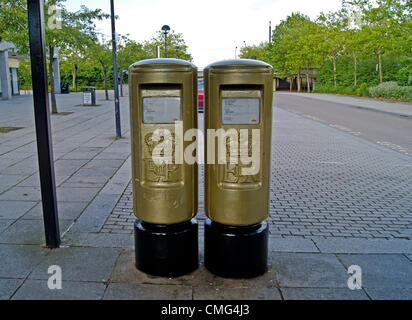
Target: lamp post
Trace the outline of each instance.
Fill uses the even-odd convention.
[[[170,30],[170,27],[167,25],[163,25],[161,30],[163,31],[165,39],[165,53],[164,57],[167,58],[167,35]]]
[[[178,59],[178,51],[180,47],[181,46],[175,46],[176,55],[176,59]]]
[[[119,93],[118,82],[117,63],[117,59],[116,44],[117,40],[116,37],[115,24],[114,1],[112,0],[110,1],[111,9],[111,19],[112,41],[112,45],[113,67],[114,88],[115,102],[115,118],[116,132],[116,136],[117,138],[121,138],[121,129],[120,114]]]
[[[271,21],[269,21],[269,22],[269,43],[271,43],[272,39],[271,23]]]
[[[78,65],[76,62],[75,67],[75,91],[77,94],[77,77]]]
[[[237,48],[238,48],[236,45],[235,50],[235,59],[237,59]]]

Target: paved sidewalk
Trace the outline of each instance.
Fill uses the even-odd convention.
[[[395,114],[404,116],[408,117],[412,117],[412,103],[403,102],[399,102],[363,97],[358,97],[342,95],[334,94],[303,93],[299,93],[293,92],[294,93],[287,92],[287,94],[292,94],[314,99],[333,102],[337,103],[341,103],[347,105],[358,108],[371,109],[376,111]],[[276,94],[286,94],[286,92],[278,91],[277,90]]]
[[[172,279],[148,276],[135,269],[132,228],[133,217],[130,183],[130,141],[127,97],[121,99],[123,139],[114,140],[114,103],[102,101],[103,94],[98,92],[99,107],[79,107],[82,94],[58,95],[59,111],[72,114],[52,116],[53,136],[58,194],[58,203],[63,244],[62,249],[50,250],[41,247],[44,242],[31,97],[18,97],[11,101],[0,101],[0,126],[15,126],[24,128],[0,135],[0,299],[365,299],[412,299],[411,182],[411,158],[285,111],[276,109],[274,127],[270,229],[270,267],[268,273],[255,279],[245,280],[222,279],[211,274],[202,266],[190,275]],[[49,290],[47,286],[48,268],[51,264],[62,267],[63,290]],[[360,265],[363,273],[363,290],[349,290],[347,268],[352,265]],[[199,204],[200,244],[200,259],[203,260],[202,222],[204,218],[203,193],[201,187]]]

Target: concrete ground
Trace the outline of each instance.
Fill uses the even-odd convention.
[[[278,108],[274,111],[272,159],[269,272],[263,276],[247,280],[222,279],[211,274],[202,266],[190,275],[171,279],[148,276],[134,268],[132,195],[130,187],[131,173],[128,98],[121,98],[122,139],[114,140],[114,101],[104,102],[102,92],[98,92],[98,107],[81,107],[81,94],[58,95],[59,115],[52,116],[53,137],[58,203],[63,248],[52,250],[42,248],[44,240],[31,95],[16,97],[11,101],[0,101],[0,126],[17,127],[22,129],[0,134],[0,299],[368,299],[412,299],[412,164],[411,157],[352,135],[344,131]],[[50,290],[47,285],[49,277],[48,268],[54,264],[62,267],[62,290]],[[348,289],[348,268],[355,265],[362,269],[362,290]],[[200,260],[203,261],[202,235],[204,214],[203,193],[200,188],[199,204],[200,246]]]

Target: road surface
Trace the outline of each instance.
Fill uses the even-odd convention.
[[[340,130],[386,147],[404,154],[412,155],[412,118],[394,114],[376,111],[369,109],[355,107],[348,103],[348,97],[331,96],[329,100],[327,95],[323,95],[322,99],[316,98],[316,94],[313,99],[307,95],[283,92],[275,93],[274,103],[276,107],[286,110],[325,124]],[[372,104],[374,100],[370,99]]]

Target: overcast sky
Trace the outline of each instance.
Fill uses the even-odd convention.
[[[341,5],[341,0],[206,0],[202,1],[192,0],[115,0],[115,13],[120,17],[116,21],[116,31],[121,34],[129,34],[130,38],[140,42],[151,38],[165,24],[169,25],[175,32],[182,33],[197,66],[201,68],[214,61],[235,58],[235,46],[239,48],[245,45],[258,44],[263,41],[268,41],[269,33],[269,20],[273,27],[290,14],[298,11],[315,19],[321,11],[327,12],[339,9]],[[71,12],[79,9],[82,4],[92,9],[99,8],[110,14],[110,0],[68,0],[65,5]],[[110,20],[97,23],[98,30],[110,37]]]

